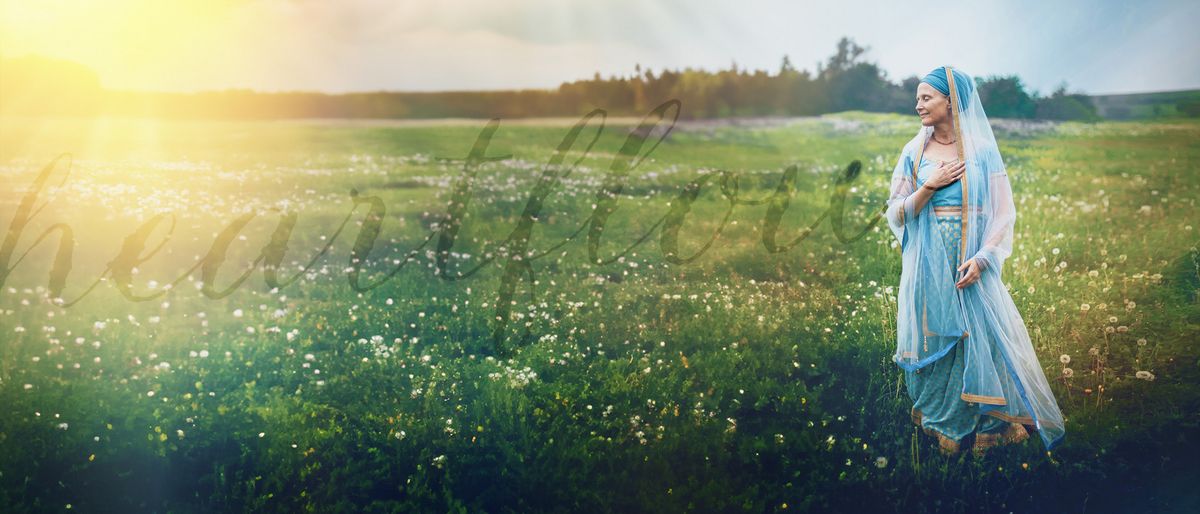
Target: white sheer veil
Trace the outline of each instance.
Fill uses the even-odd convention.
[[[915,213],[911,196],[919,185],[917,166],[933,127],[921,127],[903,150],[893,174],[886,215],[890,227],[900,243],[903,264],[898,293],[897,348],[893,361],[910,372],[924,367],[951,351],[955,344],[965,343],[967,359],[960,398],[997,417],[1035,427],[1047,450],[1060,443],[1065,433],[1064,421],[1018,309],[1001,278],[1005,262],[1012,253],[1016,212],[1009,178],[972,77],[958,70],[945,66],[958,155],[967,165],[961,181],[963,200],[963,236],[960,248],[946,249],[936,228],[931,202]],[[949,261],[960,264],[973,257],[983,270],[979,281],[960,290],[955,285],[962,275]]]

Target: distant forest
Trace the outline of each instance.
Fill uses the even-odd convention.
[[[668,99],[682,100],[682,119],[764,116],[800,116],[852,110],[911,114],[914,110],[917,75],[894,84],[876,63],[862,60],[866,50],[847,37],[840,39],[835,52],[813,72],[797,69],[785,55],[777,71],[739,69],[735,62],[728,70],[711,71],[694,69],[652,71],[636,66],[633,75],[602,78],[598,72],[591,79],[562,83],[558,88],[503,91],[385,92],[330,94],[311,92],[266,93],[243,89],[194,93],[161,93],[110,90],[103,88],[95,71],[77,63],[33,57],[0,60],[0,115],[118,116],[200,119],[369,118],[508,118],[578,116],[598,107],[618,116],[639,116]],[[1113,95],[1098,97],[1068,92],[1064,84],[1047,96],[1028,91],[1017,76],[975,77],[983,104],[991,117],[1090,121],[1105,118],[1200,117],[1200,96],[1194,90],[1163,97],[1154,95]]]

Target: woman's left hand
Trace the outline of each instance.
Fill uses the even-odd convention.
[[[963,277],[956,283],[956,287],[960,289],[964,288],[976,282],[980,278],[981,272],[981,266],[976,262],[975,258],[971,258],[958,267],[958,271],[962,272],[965,270]]]

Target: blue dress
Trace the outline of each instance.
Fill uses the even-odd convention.
[[[1019,425],[981,412],[980,407],[959,397],[963,387],[963,376],[967,356],[964,344],[956,344],[954,348],[937,360],[920,369],[904,372],[909,396],[913,403],[911,420],[926,433],[937,438],[940,446],[947,454],[958,451],[963,438],[977,431],[974,449],[977,453],[988,446],[1021,440],[1029,434]],[[956,269],[962,233],[961,214],[936,215],[931,206],[961,206],[962,191],[960,180],[935,191],[922,215],[935,215],[938,229],[950,260],[952,269]],[[923,158],[918,169],[918,188],[936,168],[936,161]],[[1002,362],[998,349],[993,346],[994,362]]]

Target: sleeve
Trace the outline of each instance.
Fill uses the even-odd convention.
[[[915,221],[917,214],[913,209],[913,203],[911,197],[916,188],[911,174],[912,158],[907,149],[900,157],[893,171],[890,193],[887,205],[886,216],[890,227],[901,246],[902,250],[906,245],[908,238],[908,228]]]
[[[988,215],[988,220],[984,229],[983,240],[980,249],[974,256],[982,269],[995,269],[1000,272],[1004,262],[1012,253],[1013,235],[1015,220],[1015,206],[1008,176],[1002,164],[994,168],[1000,170],[988,172],[989,179],[988,196],[985,200],[987,204],[984,210]]]

